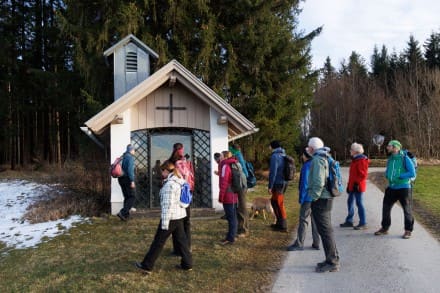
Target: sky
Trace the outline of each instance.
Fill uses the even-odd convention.
[[[49,190],[56,187],[34,183],[22,180],[0,180],[0,242],[5,243],[8,248],[22,249],[34,247],[42,242],[47,241],[55,237],[64,233],[68,233],[69,229],[77,224],[88,220],[77,215],[64,219],[40,223],[32,224],[22,219],[26,211],[27,207],[40,197],[45,194],[49,193]]]
[[[334,67],[339,69],[343,59],[348,60],[353,50],[364,58],[366,65],[370,65],[370,61],[375,45],[380,49],[384,43],[390,55],[393,51],[400,53],[406,48],[410,35],[413,35],[420,45],[424,44],[432,32],[440,33],[440,1],[436,0],[335,0],[331,1],[325,0],[306,0],[299,5],[303,9],[299,16],[299,30],[307,33],[323,25],[322,33],[312,41],[313,68],[317,69],[323,66],[325,59],[329,56]]]

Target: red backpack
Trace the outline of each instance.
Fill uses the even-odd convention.
[[[110,169],[110,174],[113,178],[117,178],[123,176],[124,174],[122,167],[122,164],[123,156],[116,158],[114,162],[111,164]]]

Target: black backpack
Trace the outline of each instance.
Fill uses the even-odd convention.
[[[287,155],[285,156],[284,157],[284,166],[283,170],[284,180],[286,181],[290,181],[294,179],[296,168],[295,163],[295,159],[294,161],[293,157]]]

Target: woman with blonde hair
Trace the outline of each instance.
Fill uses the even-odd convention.
[[[178,267],[187,271],[192,269],[192,256],[188,246],[188,242],[184,228],[184,219],[186,216],[186,210],[180,202],[180,197],[182,186],[185,182],[182,175],[171,161],[166,161],[161,165],[162,175],[165,179],[164,184],[160,191],[161,213],[161,219],[154,238],[149,250],[145,256],[142,262],[136,262],[134,265],[145,273],[150,274],[158,257],[162,251],[165,244],[170,235],[173,235],[181,255],[181,263]]]

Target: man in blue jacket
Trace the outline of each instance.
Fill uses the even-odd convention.
[[[275,214],[276,218],[276,223],[271,226],[274,230],[282,232],[287,232],[287,218],[284,203],[284,193],[286,189],[286,182],[284,179],[284,164],[285,150],[283,149],[278,141],[275,140],[270,143],[270,147],[272,151],[272,154],[270,160],[269,181],[268,188],[268,192],[271,196],[271,204]]]
[[[130,144],[126,147],[126,151],[123,156],[122,165],[124,175],[118,178],[118,182],[121,187],[122,192],[124,197],[123,207],[117,215],[122,221],[127,221],[130,215],[130,210],[133,206],[135,199],[135,176],[134,169],[135,165],[133,156],[135,152],[135,148]]]
[[[412,197],[411,178],[415,177],[415,168],[410,158],[401,150],[402,146],[400,142],[396,140],[391,140],[387,146],[387,150],[390,155],[388,159],[385,174],[389,184],[385,192],[383,203],[381,228],[375,232],[376,236],[388,234],[388,230],[391,224],[391,210],[395,202],[399,201],[402,207],[404,214],[404,223],[405,231],[402,237],[404,239],[409,239],[412,233],[414,224],[414,219],[412,213]]]
[[[297,238],[294,243],[287,248],[288,251],[293,251],[304,250],[304,242],[306,235],[306,231],[308,224],[308,218],[311,217],[312,235],[313,241],[312,248],[319,250],[319,244],[320,240],[317,228],[315,222],[311,213],[312,198],[307,194],[308,180],[312,157],[304,150],[302,157],[304,163],[301,169],[299,183],[299,202],[301,206],[300,209],[299,222],[297,232]]]

